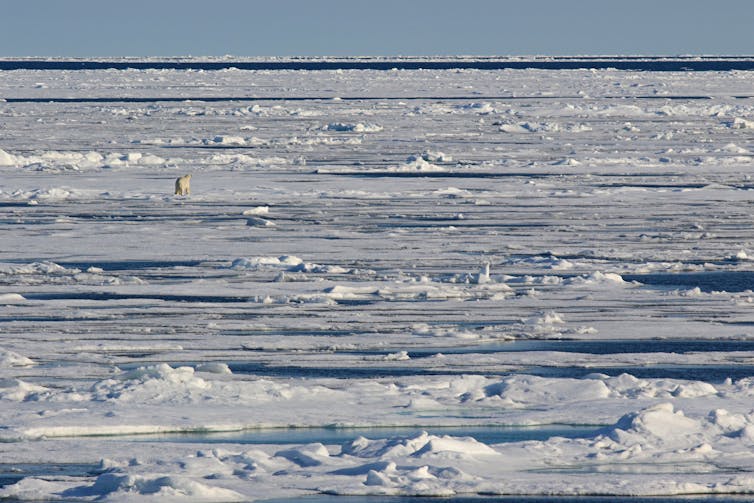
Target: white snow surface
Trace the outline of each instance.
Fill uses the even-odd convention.
[[[0,99],[0,206],[3,210],[0,255],[0,456],[4,466],[92,465],[86,473],[66,475],[36,471],[0,488],[0,498],[106,501],[243,501],[314,494],[450,496],[455,494],[642,495],[754,493],[754,354],[751,208],[754,100],[750,72],[655,73],[608,70],[229,71],[3,71]],[[210,443],[202,434],[221,432],[383,426],[406,427],[394,436],[296,444]],[[502,444],[431,432],[436,427],[539,426],[593,425],[582,438],[557,437]],[[191,195],[173,196],[174,180],[191,172]],[[167,433],[192,433],[196,441],[180,442]],[[690,340],[709,349],[672,349]]]

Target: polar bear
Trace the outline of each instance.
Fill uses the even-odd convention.
[[[176,179],[175,184],[175,195],[190,195],[190,184],[191,174],[187,174]]]

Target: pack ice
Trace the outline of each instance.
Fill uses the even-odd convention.
[[[6,71],[0,81],[0,205],[2,212],[0,266],[0,498],[31,500],[136,501],[243,501],[310,495],[661,495],[754,493],[754,359],[751,191],[753,102],[750,72],[641,72],[609,70],[226,71],[152,70]],[[501,427],[538,432],[566,425],[583,427],[579,435],[545,435],[534,440],[486,441],[478,435]],[[174,180],[192,172],[191,195],[174,196]],[[278,431],[278,440],[248,444],[248,438]],[[283,442],[293,432],[310,432],[306,442]],[[329,442],[321,432],[349,434],[345,441]],[[370,428],[389,428],[395,433],[372,435]]]

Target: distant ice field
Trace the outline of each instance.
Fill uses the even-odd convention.
[[[227,70],[0,70],[0,499],[241,501],[312,496],[642,496],[754,493],[754,314],[754,234],[752,220],[754,149],[754,91],[751,71],[632,71],[611,69]],[[191,194],[174,196],[175,179],[191,173]]]

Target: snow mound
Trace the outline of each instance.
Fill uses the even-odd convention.
[[[486,386],[483,390],[484,394],[481,398],[495,397],[501,399],[504,403],[519,407],[535,404],[554,403],[563,403],[603,399],[610,396],[611,392],[607,385],[601,380],[580,379],[550,379],[536,376],[524,375],[508,377],[500,382]]]
[[[718,152],[722,152],[734,154],[742,154],[746,155],[750,153],[749,150],[736,144],[731,142],[724,145],[720,148],[715,150]],[[752,128],[754,128],[754,122],[752,122]],[[714,186],[709,188],[715,188]]]
[[[22,381],[18,379],[0,379],[0,399],[5,400],[18,402],[35,400],[43,393],[48,391],[48,388],[47,388]]]
[[[671,403],[661,403],[640,411],[627,414],[620,418],[616,424],[606,430],[605,435],[614,441],[626,446],[641,445],[655,445],[668,444],[675,445],[680,444],[685,445],[703,441],[705,429],[709,427],[701,420],[686,417],[682,411],[676,411]]]
[[[54,172],[74,172],[94,170],[116,167],[143,166],[154,166],[166,164],[167,160],[151,153],[131,152],[125,154],[114,152],[103,154],[94,151],[84,152],[52,151],[45,151],[26,156],[10,154],[0,149],[0,166],[15,166],[37,171]]]
[[[496,451],[488,446],[470,437],[435,436],[429,434],[424,430],[412,436],[371,440],[364,437],[360,437],[350,442],[345,443],[342,447],[342,453],[355,457],[366,458],[378,458],[383,461],[407,456],[420,457],[441,453],[455,453],[468,456],[483,455],[498,455]]]
[[[115,378],[97,382],[91,389],[92,399],[98,401],[131,402],[137,403],[150,402],[158,403],[180,401],[198,402],[212,386],[209,382],[195,375],[195,370],[191,367],[183,367],[173,368],[164,363],[152,366],[143,367],[123,373]]]
[[[53,262],[47,261],[43,261],[41,262],[35,262],[24,265],[0,264],[0,274],[9,275],[69,275],[81,272],[79,269],[71,268],[67,268]]]
[[[130,152],[126,154],[114,153],[107,154],[101,162],[104,166],[112,168],[117,167],[147,166],[150,167],[164,164],[168,162],[166,159],[149,153],[145,154],[140,152]]]
[[[19,367],[26,367],[35,365],[34,361],[28,358],[17,353],[0,348],[0,368]]]
[[[52,187],[54,188],[40,189],[35,189],[27,191],[17,191],[13,193],[14,198],[19,199],[24,199],[36,202],[39,200],[58,201],[62,201],[71,199],[75,197],[74,191],[67,188],[59,187]]]
[[[366,458],[392,458],[405,456],[414,454],[424,447],[430,441],[430,436],[425,430],[415,435],[403,438],[399,437],[384,439],[371,440],[364,437],[359,437],[352,441],[342,445],[342,453],[355,457]]]
[[[454,453],[470,457],[479,456],[500,455],[497,451],[471,437],[455,437],[445,435],[441,436],[431,436],[427,443],[412,455],[416,457],[427,457],[447,453]]]
[[[300,447],[278,451],[275,455],[281,457],[285,458],[301,467],[310,467],[322,465],[330,457],[329,452],[323,444],[319,443],[313,443]]]
[[[0,166],[10,167],[17,166],[21,164],[16,156],[9,153],[4,150],[0,149]]]
[[[711,384],[700,381],[685,381],[662,379],[640,379],[629,374],[624,373],[614,377],[593,377],[597,379],[602,379],[611,391],[612,396],[631,399],[644,398],[654,398],[669,399],[675,397],[686,397],[690,398],[714,395],[720,391]]]
[[[109,499],[114,500],[126,498],[130,500],[135,500],[141,498],[148,498],[153,501],[164,500],[223,501],[246,501],[247,499],[237,492],[226,488],[214,487],[185,476],[175,475],[157,475],[132,474],[113,472],[108,472],[98,476],[91,486],[81,486],[72,488],[64,492],[63,496],[67,498],[85,498]]]

